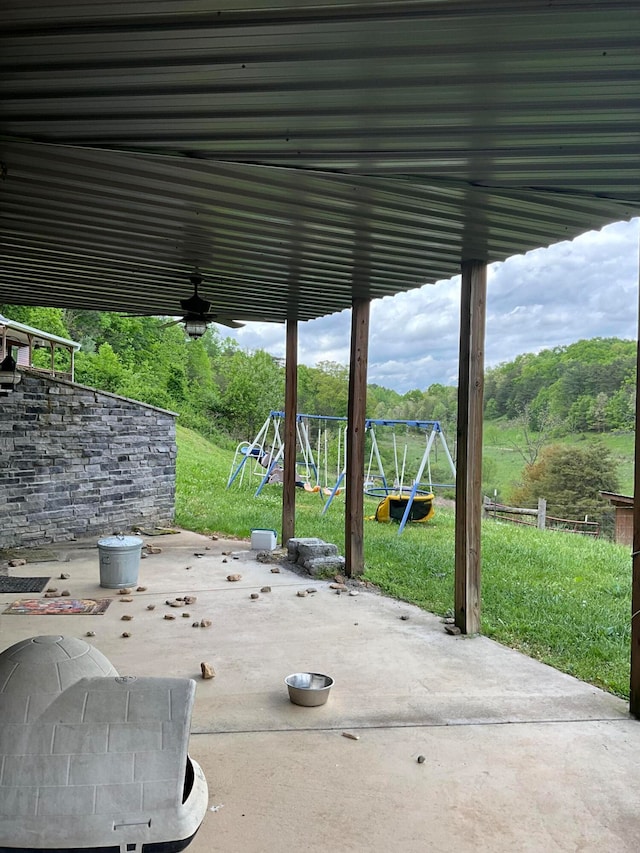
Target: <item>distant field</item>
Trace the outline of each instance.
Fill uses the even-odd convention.
[[[524,447],[522,435],[518,429],[498,421],[485,423],[483,454],[487,469],[484,476],[485,489],[492,497],[494,488],[498,490],[498,498],[508,502],[511,489],[521,481],[525,460],[517,448]],[[626,434],[578,435],[559,439],[552,442],[579,446],[584,443],[597,440],[602,442],[612,453],[616,460],[620,493],[633,494],[634,436],[631,432]]]
[[[491,497],[496,489],[500,500],[508,502],[512,489],[521,482],[525,460],[518,448],[524,448],[525,444],[520,430],[502,421],[485,422],[483,449],[484,470],[483,479],[484,491]],[[394,428],[378,428],[376,434],[385,473],[389,481],[399,480],[402,473],[403,461],[405,470],[404,483],[410,483],[417,472],[425,449],[426,436],[401,426]],[[558,443],[580,446],[586,442],[601,441],[612,453],[617,463],[620,493],[633,494],[634,434],[628,434],[579,435],[557,439]],[[434,443],[431,458],[431,482],[450,483],[452,479],[447,461],[439,440]],[[444,437],[452,454],[455,450],[455,430]],[[372,474],[377,473],[376,459],[372,460],[369,470],[370,455],[367,451],[365,474],[371,469]],[[429,469],[426,467],[422,480],[429,482]],[[448,496],[454,496],[449,489]]]

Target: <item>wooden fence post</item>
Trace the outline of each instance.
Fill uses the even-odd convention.
[[[539,530],[544,530],[546,526],[546,499],[542,498],[538,498],[538,505],[537,526]]]

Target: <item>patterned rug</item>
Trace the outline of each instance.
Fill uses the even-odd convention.
[[[4,614],[23,615],[103,615],[113,599],[76,599],[68,597],[46,599],[24,599],[16,600],[4,610]]]
[[[27,577],[5,576],[0,576],[0,593],[40,593],[51,580],[51,576],[43,577]]]

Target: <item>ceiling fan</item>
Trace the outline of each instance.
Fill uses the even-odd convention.
[[[189,277],[195,291],[188,298],[180,300],[180,305],[184,315],[180,318],[163,325],[166,327],[183,323],[187,334],[192,338],[199,338],[204,334],[209,323],[214,322],[222,324],[234,329],[241,328],[244,324],[210,311],[211,303],[198,295],[198,287],[202,282],[202,278],[198,273],[194,273]]]

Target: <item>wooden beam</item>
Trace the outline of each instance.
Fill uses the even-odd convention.
[[[352,312],[347,434],[347,459],[345,483],[346,489],[345,530],[345,544],[346,574],[350,577],[362,574],[364,570],[364,498],[365,430],[370,300],[361,298],[353,299]]]
[[[635,453],[634,476],[633,527],[632,566],[631,623],[630,664],[630,713],[640,720],[640,541],[640,365],[640,314],[637,351],[636,399],[635,418]]]
[[[297,401],[298,334],[298,325],[296,320],[290,319],[286,325],[285,401],[284,442],[284,470],[282,516],[282,546],[286,545],[287,541],[295,535],[296,461],[296,425]]]
[[[284,467],[283,490],[282,519],[282,544],[286,545],[287,541],[295,535],[296,443],[297,385],[298,335],[298,325],[296,320],[290,319],[286,325],[285,401],[284,439]]]
[[[486,264],[481,261],[463,261],[462,268],[458,406],[455,542],[455,622],[464,634],[479,633],[480,627],[481,584],[482,450],[482,419],[484,372],[484,348],[486,301]]]

